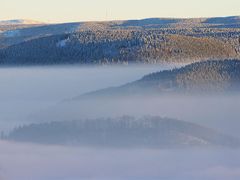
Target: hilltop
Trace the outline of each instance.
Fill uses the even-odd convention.
[[[6,20],[0,21],[0,39],[2,38],[1,35],[1,33],[10,33],[7,31],[18,30],[27,28],[31,28],[33,27],[47,25],[47,23],[42,22],[34,20],[22,19],[17,19],[13,20]]]
[[[23,25],[26,24],[24,25],[29,24],[46,24],[44,23],[39,21],[26,19],[16,19],[12,20],[8,20],[0,21],[0,25],[19,25],[21,24]]]

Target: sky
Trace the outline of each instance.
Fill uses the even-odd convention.
[[[0,20],[17,19],[30,19],[48,22],[62,22],[85,21],[117,20],[132,19],[137,19],[155,17],[177,17],[182,18],[193,17],[206,17],[227,16],[240,15],[240,0],[0,0]]]

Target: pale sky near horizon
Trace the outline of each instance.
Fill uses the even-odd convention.
[[[48,22],[60,22],[83,21],[106,20],[129,19],[137,19],[155,17],[177,17],[181,18],[194,17],[205,17],[228,16],[240,15],[240,0],[0,0],[0,20],[17,19],[30,19]]]

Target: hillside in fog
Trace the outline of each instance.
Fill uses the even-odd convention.
[[[187,63],[205,60],[240,58],[240,18],[236,16],[237,17],[213,18],[171,19],[167,18],[158,18],[138,20],[99,22],[82,22],[59,24],[34,24],[30,28],[31,24],[16,24],[12,25],[0,23],[0,63],[3,65],[22,65],[63,64],[91,64],[132,63],[141,62],[139,63],[187,62]],[[15,26],[12,28],[8,27]]]
[[[154,73],[145,76],[141,79],[131,83],[118,87],[109,88],[93,92],[80,96],[75,99],[80,99],[85,97],[99,97],[103,96],[126,95],[150,95],[153,93],[159,94],[176,93],[216,93],[214,94],[223,93],[239,93],[240,89],[240,60],[225,60],[223,61],[211,61],[199,62],[191,64],[181,68],[171,70],[167,70]]]
[[[216,146],[235,147],[240,147],[240,140],[220,133],[216,131],[188,122],[165,118],[155,117],[145,117],[137,119],[127,116],[119,118],[115,118],[88,120],[90,119],[74,121],[54,122],[28,125],[17,128],[10,133],[5,139],[23,142],[28,142],[48,144],[58,144],[86,146],[113,147],[135,147],[158,148],[183,147],[201,146],[206,147]]]

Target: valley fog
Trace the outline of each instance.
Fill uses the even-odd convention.
[[[15,127],[36,123],[59,121],[67,121],[98,118],[119,117],[126,115],[136,117],[142,117],[147,115],[173,118],[202,125],[236,137],[240,137],[238,127],[240,126],[239,117],[240,96],[234,95],[195,96],[191,95],[154,95],[107,98],[101,97],[94,99],[74,99],[85,93],[109,87],[122,85],[139,79],[144,75],[161,70],[173,68],[177,65],[165,66],[147,66],[85,67],[78,67],[12,68],[0,68],[0,75],[1,92],[0,97],[1,130],[7,133]],[[130,148],[122,148],[71,146],[57,146],[52,144],[42,145],[0,140],[0,180],[23,180],[27,179],[42,180],[51,180],[56,179],[60,180],[89,179],[167,179],[171,180],[200,179],[210,180],[214,179],[223,180],[227,179],[234,180],[240,178],[239,149],[231,149],[222,147],[208,148],[195,147],[178,149]]]
[[[0,111],[1,117],[0,124],[1,130],[8,130],[25,122],[32,114],[49,108],[66,99],[81,95],[81,94],[112,86],[117,86],[136,80],[149,73],[166,69],[171,69],[181,65],[176,65],[144,65],[116,66],[92,66],[94,67],[68,66],[32,67],[0,68]]]
[[[27,179],[42,180],[51,180],[56,179],[60,180],[91,179],[164,179],[178,180],[193,179],[202,180],[200,179],[210,180],[214,179],[223,180],[227,179],[236,180],[240,178],[240,158],[238,150],[231,150],[223,149],[219,150],[205,149],[160,150],[144,149],[102,149],[76,148],[56,146],[48,146],[24,144],[0,142],[0,180],[23,180]]]
[[[85,67],[77,67],[65,66],[54,67],[0,68],[0,75],[1,93],[0,95],[1,131],[8,131],[17,126],[26,124],[56,121],[66,121],[77,120],[86,118],[113,117],[119,117],[125,115],[137,117],[148,115],[173,118],[191,122],[210,127],[225,133],[240,137],[238,128],[240,124],[239,121],[240,113],[238,109],[240,105],[240,96],[236,95],[195,95],[153,95],[126,97],[103,98],[80,100],[70,100],[78,97],[82,94],[110,87],[118,86],[140,79],[144,75],[166,69],[171,69],[181,65],[159,65],[155,66],[147,65],[143,66],[139,65],[133,65],[129,66],[107,66]]]
[[[240,115],[239,109],[240,105],[240,95],[215,95],[211,96],[205,95],[199,96],[201,95],[162,95],[164,96],[155,95],[151,96],[122,97],[108,98],[87,99],[65,102],[64,102],[45,111],[40,112],[31,116],[33,118],[38,122],[46,122],[50,119],[54,121],[76,120],[83,119],[92,119],[100,117],[119,117],[125,115],[136,117],[146,116],[150,115],[153,116],[168,117],[186,121],[195,123],[218,130],[225,133],[240,137],[239,126],[240,128],[240,123],[239,119]]]
[[[82,119],[93,119],[101,117],[119,117],[126,115],[136,117],[149,116],[147,115],[153,116],[168,117],[195,123],[218,130],[225,133],[240,137],[239,129],[240,123],[239,119],[240,115],[239,109],[240,105],[240,96],[236,95],[206,96],[208,95],[199,96],[189,95],[174,95],[158,96],[155,95],[151,96],[120,97],[108,98],[99,98],[87,100],[86,99],[64,102],[48,109],[48,110],[39,112],[31,116],[37,122],[48,122],[50,118],[53,121],[79,120]]]

